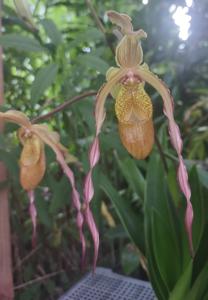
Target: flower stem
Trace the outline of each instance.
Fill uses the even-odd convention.
[[[42,121],[44,121],[52,117],[57,113],[64,110],[67,106],[68,107],[76,102],[77,102],[87,97],[92,96],[97,94],[97,92],[95,91],[86,91],[88,92],[83,92],[83,93],[72,98],[59,105],[54,109],[52,110],[48,113],[41,116],[36,117],[30,122],[35,123]]]

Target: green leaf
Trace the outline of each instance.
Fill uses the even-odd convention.
[[[105,36],[97,29],[95,28],[90,28],[81,33],[77,33],[75,39],[71,42],[69,44],[70,48],[73,48],[79,45],[81,44],[79,43],[85,43],[91,41],[95,41],[99,40]]]
[[[197,169],[200,181],[204,186],[205,187],[208,189],[208,172],[203,169],[200,167],[197,168]]]
[[[207,300],[208,298],[208,290],[204,295],[202,299],[203,300]]]
[[[168,299],[169,292],[174,286],[183,270],[183,263],[180,250],[181,247],[180,242],[180,232],[177,227],[178,220],[170,201],[167,191],[167,184],[162,164],[158,155],[152,154],[149,163],[148,161],[147,180],[144,211],[145,213],[145,231],[147,255],[150,275],[151,280],[159,299]]]
[[[51,187],[52,189],[53,196],[51,200],[49,211],[51,214],[56,215],[60,209],[64,207],[67,203],[70,203],[70,196],[71,198],[70,192],[71,190],[70,185],[67,178],[66,177],[62,177],[61,181],[59,182],[54,181],[53,187]]]
[[[83,54],[78,56],[78,62],[87,67],[91,69],[99,71],[100,73],[105,75],[106,71],[108,70],[109,66],[106,62],[97,56],[96,56],[92,54]]]
[[[200,244],[197,250],[194,260],[193,276],[193,280],[196,280],[198,276],[203,268],[206,261],[207,263],[208,259],[207,243],[208,239],[208,223],[207,223],[204,229],[204,232],[202,237],[200,241]]]
[[[127,158],[123,160],[120,160],[116,154],[117,161],[122,172],[125,178],[130,186],[134,192],[136,192],[139,197],[143,200],[144,199],[145,181],[143,176],[137,166],[135,162],[136,161],[131,158]]]
[[[37,102],[43,94],[48,87],[54,82],[57,74],[58,68],[57,64],[52,63],[52,64],[49,65],[40,69],[37,74],[31,88],[31,98],[33,102]]]
[[[186,297],[187,292],[190,290],[191,281],[193,265],[193,261],[191,260],[187,266],[187,267],[184,272],[179,279],[176,284],[173,290],[170,295],[169,300],[179,300],[190,299]]]
[[[141,251],[143,254],[145,250],[144,243],[144,234],[143,221],[143,217],[142,213],[136,211],[134,207],[133,208],[129,200],[127,199],[123,199],[115,189],[105,175],[101,175],[101,183],[100,185],[101,187],[105,193],[110,199],[115,208],[120,220],[129,236],[132,241]]]
[[[174,234],[172,233],[172,229],[169,225],[163,218],[160,213],[154,209],[152,209],[151,223],[152,239],[153,249],[155,258],[160,274],[163,279],[169,290],[174,287],[175,283],[180,275],[180,259],[177,255],[178,250],[175,241]]]
[[[15,154],[14,151],[6,151],[2,149],[0,149],[0,160],[4,162],[6,166],[9,170],[10,173],[13,178],[18,180],[19,174],[19,170],[17,160],[15,156],[16,152]]]
[[[90,117],[88,116],[93,114],[93,108],[91,104],[91,98],[90,100],[86,99],[85,101],[80,101],[80,102],[76,104],[76,108],[74,105],[75,113],[80,115],[80,120],[86,122],[92,132],[94,129],[94,119],[92,118],[88,118]]]
[[[168,289],[163,280],[158,269],[158,267],[154,256],[152,239],[152,235],[153,235],[150,228],[146,226],[145,231],[145,238],[147,235],[148,241],[146,241],[146,256],[148,259],[148,269],[150,277],[151,282],[155,292],[158,297],[158,299],[165,300],[167,300],[168,294]]]
[[[31,37],[24,36],[17,34],[13,34],[13,33],[11,34],[5,34],[0,37],[0,45],[7,48],[13,48],[19,51],[25,51],[38,52],[42,52],[46,50],[46,49],[42,47],[40,43],[35,39]]]
[[[100,140],[101,148],[103,149],[103,153],[104,152],[111,150],[111,153],[114,149],[115,150],[120,154],[126,153],[126,152],[125,148],[121,145],[121,142],[120,142],[118,133],[114,130],[109,130],[109,132],[105,133],[106,132],[102,132],[100,136]]]
[[[191,200],[194,212],[193,231],[193,238],[194,248],[196,252],[202,237],[205,224],[205,221],[207,217],[207,212],[205,210],[204,200],[200,183],[198,173],[196,167],[193,167],[190,172],[189,176],[189,180],[190,182],[192,195],[191,196]]]
[[[167,177],[169,190],[171,194],[173,200],[176,206],[178,206],[181,200],[181,195],[179,189],[177,180],[177,176],[175,166],[171,167],[169,167],[168,172],[168,173]]]
[[[191,300],[198,300],[203,298],[205,293],[207,293],[208,289],[208,284],[207,286],[208,278],[208,263],[207,261],[199,275],[195,281],[193,286],[191,290],[189,292],[186,297],[186,299]]]
[[[43,197],[40,191],[40,190],[37,189],[35,192],[36,196],[36,200],[35,201],[37,209],[38,217],[38,221],[45,225],[46,226],[50,229],[52,226],[52,221],[51,217],[48,212],[48,204],[46,200]]]
[[[43,19],[45,20],[41,20],[41,24],[42,24],[44,28],[46,33],[51,40],[51,42],[57,46],[62,42],[62,37],[61,33],[58,29],[56,25],[52,20],[48,19]]]

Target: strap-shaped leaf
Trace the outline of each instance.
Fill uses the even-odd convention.
[[[181,240],[181,234],[177,227],[180,223],[171,204],[167,191],[167,185],[162,165],[158,155],[153,154],[150,161],[149,160],[147,175],[147,181],[145,203],[145,232],[146,240],[147,256],[149,267],[150,277],[158,298],[164,299],[168,299],[169,292],[172,290],[180,275],[183,271],[184,265],[181,247],[182,249]]]
[[[105,175],[101,175],[100,181],[101,183],[100,185],[101,187],[105,193],[110,199],[115,208],[120,220],[129,236],[133,242],[141,251],[143,253],[145,252],[144,239],[143,217],[142,213],[137,212],[133,206],[132,208],[131,202],[127,199],[122,198],[116,190],[112,185]]]
[[[192,288],[187,295],[185,299],[191,300],[195,300],[204,299],[204,300],[207,298],[204,298],[208,290],[207,286],[208,278],[208,261],[204,266],[202,270],[197,278],[194,283]]]
[[[190,299],[188,298],[187,297],[187,293],[190,289],[192,273],[193,266],[193,262],[191,259],[190,261],[186,268],[184,272],[179,279],[176,284],[173,291],[171,293],[169,300],[179,300]]]
[[[119,159],[116,155],[117,161],[122,172],[129,185],[132,189],[139,197],[142,201],[144,200],[145,182],[144,178],[142,174],[138,168],[136,164],[135,160],[129,157],[123,160]]]

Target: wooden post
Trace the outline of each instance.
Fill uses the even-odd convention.
[[[9,191],[8,187],[0,188],[0,300],[10,300],[14,299],[14,293],[12,271],[11,245],[10,222],[9,199]],[[3,56],[2,49],[0,46],[0,105],[3,105],[4,101],[3,76]],[[5,181],[7,178],[7,171],[3,162],[0,161],[0,183]],[[2,30],[2,10],[3,0],[0,0],[0,35]],[[3,131],[3,123],[0,119],[0,135]]]

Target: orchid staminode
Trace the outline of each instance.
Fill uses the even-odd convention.
[[[182,140],[180,134],[179,128],[174,119],[174,106],[173,99],[167,86],[154,74],[149,69],[147,64],[143,63],[143,52],[141,46],[141,39],[148,36],[143,30],[134,31],[132,26],[131,19],[128,15],[118,13],[114,11],[108,11],[107,14],[112,23],[118,26],[120,40],[116,48],[116,53],[115,58],[117,67],[112,67],[107,71],[106,76],[107,82],[102,86],[97,95],[95,110],[96,134],[89,153],[90,169],[85,180],[84,191],[86,208],[88,208],[93,197],[94,191],[92,180],[92,171],[100,156],[98,137],[102,127],[105,117],[105,110],[104,105],[107,97],[110,93],[115,99],[115,111],[118,121],[119,134],[123,145],[132,156],[138,159],[143,159],[147,157],[152,149],[154,141],[154,131],[152,117],[153,110],[151,101],[144,89],[144,84],[148,83],[160,94],[163,100],[163,111],[168,120],[169,133],[171,142],[177,153],[179,162],[178,171],[178,180],[180,188],[185,196],[187,202],[187,206],[185,216],[185,224],[191,253],[193,256],[192,230],[193,212],[192,205],[190,200],[191,192],[189,184],[187,171],[182,156]],[[94,240],[95,258],[95,264],[98,255],[99,239],[95,225],[92,229],[92,235]]]
[[[0,118],[6,121],[15,123],[21,127],[18,131],[18,137],[23,147],[20,159],[20,182],[24,190],[26,190],[28,194],[30,202],[30,207],[29,209],[33,226],[33,244],[35,243],[36,233],[36,218],[37,214],[35,204],[34,190],[43,178],[46,167],[44,147],[45,143],[54,151],[57,160],[68,179],[72,187],[72,198],[73,204],[77,211],[77,219],[76,221],[82,245],[82,250],[83,258],[84,260],[86,246],[82,228],[84,220],[83,215],[81,211],[81,207],[79,194],[75,186],[74,174],[67,164],[66,160],[68,153],[67,149],[60,143],[58,133],[50,130],[47,125],[39,124],[32,124],[26,116],[26,115],[19,111],[14,110],[10,110],[6,112],[0,112]]]

